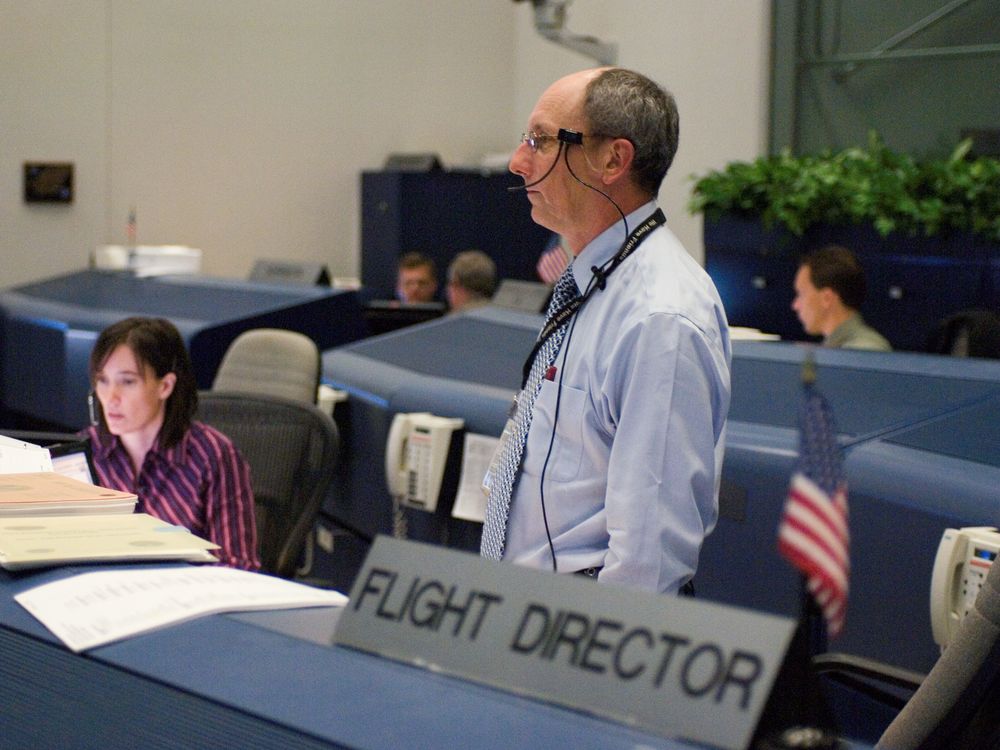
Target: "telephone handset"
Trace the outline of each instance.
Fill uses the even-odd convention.
[[[955,635],[962,620],[971,609],[1000,548],[1000,534],[994,527],[967,527],[960,529],[947,528],[943,533],[935,559],[931,582],[930,601],[932,633],[935,641],[943,650]]]
[[[453,432],[465,426],[463,419],[439,417],[425,412],[395,414],[386,444],[385,465],[386,477],[390,493],[403,504],[430,512],[435,511],[451,444]]]

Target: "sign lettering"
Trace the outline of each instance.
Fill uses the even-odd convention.
[[[688,739],[723,748],[746,747],[769,694],[795,625],[791,620],[710,603],[600,584],[588,579],[542,572],[485,560],[475,555],[379,536],[355,582],[350,601],[339,620],[334,642],[615,719],[668,736]]]

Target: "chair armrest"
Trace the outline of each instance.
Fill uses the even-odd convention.
[[[911,695],[921,684],[926,675],[873,660],[848,654],[831,652],[814,656],[811,661],[814,672],[847,687],[856,690],[864,695],[892,708],[901,709]]]

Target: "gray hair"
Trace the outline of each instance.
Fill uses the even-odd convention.
[[[492,297],[496,286],[496,267],[494,262],[486,253],[479,250],[467,250],[457,254],[449,265],[447,275],[448,281],[456,284],[476,295],[486,298]]]
[[[627,139],[633,144],[635,151],[632,169],[633,179],[639,188],[651,195],[655,195],[672,162],[677,149],[679,136],[679,120],[676,104],[672,95],[649,78],[629,69],[612,68],[599,73],[586,87],[583,108],[583,113],[593,133]]]

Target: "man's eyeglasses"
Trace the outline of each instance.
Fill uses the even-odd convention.
[[[558,136],[547,134],[540,134],[532,131],[521,134],[520,142],[527,145],[533,152],[546,152],[550,144],[558,141]]]
[[[578,143],[584,138],[603,138],[612,137],[602,134],[584,134],[573,131],[560,131],[567,133],[570,137],[561,138],[559,135],[543,134],[537,133],[533,131],[529,131],[521,134],[520,142],[527,145],[532,151],[536,153],[540,151],[544,153],[549,150],[549,145],[554,142],[563,141],[567,143]]]

